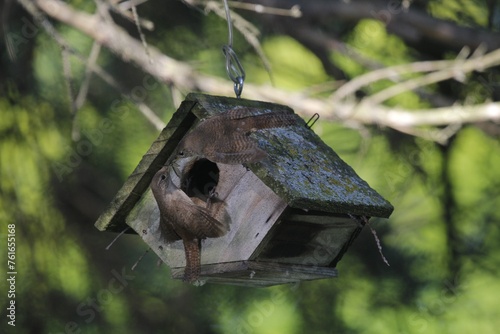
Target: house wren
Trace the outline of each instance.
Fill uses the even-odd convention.
[[[293,125],[297,122],[294,113],[282,112],[270,112],[263,114],[255,115],[250,108],[242,107],[238,107],[228,111],[208,118],[203,121],[188,134],[183,139],[179,144],[178,153],[179,157],[187,157],[194,156],[203,157],[213,162],[228,164],[239,164],[256,162],[261,160],[267,156],[267,153],[258,147],[257,143],[248,136],[253,132],[260,129],[282,127]]]
[[[186,263],[184,275],[184,281],[195,283],[198,279],[200,274],[201,244],[201,240],[205,238],[213,238],[223,236],[229,229],[229,223],[225,220],[219,221],[212,216],[207,208],[202,206],[205,202],[195,198],[195,201],[173,183],[167,165],[158,171],[153,178],[151,184],[151,188],[158,205],[160,212],[160,229],[162,236],[167,242],[171,242],[182,239],[184,244]]]

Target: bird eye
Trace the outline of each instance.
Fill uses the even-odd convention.
[[[179,151],[178,154],[180,156],[184,156],[185,152],[184,154],[184,151]]]
[[[163,173],[160,177],[160,178],[162,181],[166,179],[166,175],[164,174]]]

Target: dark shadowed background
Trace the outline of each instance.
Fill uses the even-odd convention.
[[[340,278],[260,289],[217,285],[191,286],[170,278],[169,270],[150,251],[132,272],[131,267],[148,247],[137,236],[125,234],[108,251],[104,250],[116,234],[98,232],[93,225],[189,91],[232,96],[232,83],[227,80],[221,48],[227,41],[227,26],[221,1],[146,1],[135,9],[143,25],[141,31],[148,46],[144,49],[129,5],[133,2],[71,1],[65,4],[49,0],[23,1],[2,0],[0,23],[0,252],[2,333],[455,333],[496,333],[499,327],[500,208],[500,91],[499,56],[482,59],[500,48],[500,4],[496,1],[286,1],[252,1],[265,7],[256,7],[242,1],[231,4],[235,21],[234,47],[246,70],[247,79],[243,97],[287,104],[306,120],[316,111],[322,116],[312,129],[373,187],[396,207],[389,220],[371,220],[391,267],[385,266],[370,230],[365,229],[338,266]],[[338,87],[376,69],[425,61],[402,72],[382,72],[380,80],[366,81],[348,94],[339,97]],[[121,26],[141,47],[135,47],[126,40],[116,41],[122,52],[112,48],[113,38],[100,38],[107,30],[91,18],[115,27]],[[418,83],[397,95],[368,99],[412,79]],[[178,67],[157,61],[157,53],[178,61]],[[15,327],[9,325],[11,311],[6,309],[15,301]],[[444,74],[441,80],[421,81],[442,69]],[[80,26],[79,18],[68,13],[89,13]],[[363,103],[373,103],[364,109],[346,109]],[[86,32],[84,27],[100,27]],[[447,60],[446,64],[430,61]]]

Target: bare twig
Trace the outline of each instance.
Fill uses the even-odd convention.
[[[451,137],[457,133],[462,127],[462,124],[456,123],[455,124],[451,124],[442,129],[430,128],[409,127],[405,127],[393,126],[393,128],[399,131],[413,136],[420,137],[424,139],[434,141],[442,145],[445,145]]]
[[[377,248],[382,259],[387,266],[391,266],[390,265],[383,253],[382,248],[381,242],[376,232],[371,226],[369,221],[369,217],[363,216],[358,216],[350,214],[349,213],[349,217],[355,221],[361,226],[368,226],[374,238],[377,245]]]
[[[110,8],[111,10],[125,18],[131,22],[134,22],[141,27],[150,31],[154,30],[154,23],[148,20],[141,18],[135,17],[133,13],[133,8],[138,6],[148,1],[146,0],[131,0],[118,3],[118,1],[111,0],[110,3],[111,3]],[[127,10],[132,9],[132,13]]]
[[[147,254],[149,251],[149,247],[138,259],[133,265],[131,268],[132,271],[136,270],[135,269],[142,260]]]
[[[174,107],[177,108],[180,106],[183,99],[181,93],[177,87],[173,85],[170,85],[170,94],[171,94]]]
[[[500,49],[483,56],[480,56],[465,60],[459,59],[454,61],[447,67],[435,72],[428,74],[424,76],[408,80],[397,85],[394,85],[371,96],[364,99],[361,103],[374,104],[378,104],[390,98],[410,90],[420,87],[452,78],[460,78],[465,76],[465,74],[474,71],[480,71],[486,68],[496,66],[500,64]]]
[[[122,85],[117,82],[114,78],[98,65],[90,63],[80,52],[70,46],[68,42],[65,40],[32,2],[27,0],[20,0],[21,4],[31,13],[47,32],[59,45],[65,51],[76,57],[76,59],[86,64],[97,75],[107,83],[118,91],[127,99],[136,104],[139,110],[145,117],[157,130],[161,130],[164,128],[165,124],[145,103],[133,98]],[[102,16],[85,14],[92,18],[93,21],[101,22],[106,25],[114,26],[114,24],[107,14],[107,13],[100,13]],[[49,8],[55,9],[57,4],[64,5],[66,4],[47,0],[42,1],[42,3]],[[71,21],[73,16],[70,11],[65,11],[64,14],[66,19]],[[115,42],[119,43],[126,40],[125,36],[121,35],[123,39]],[[97,0],[98,7],[103,4]],[[100,43],[98,38],[95,38],[96,43]],[[83,20],[81,24],[86,24]],[[129,39],[132,39],[127,35]]]
[[[266,6],[259,4],[244,3],[240,2],[232,1],[228,1],[232,8],[238,8],[242,9],[256,12],[256,13],[273,15],[286,16],[297,18],[301,17],[302,13],[301,9],[299,5],[294,5],[289,9]]]
[[[410,111],[398,108],[390,108],[379,105],[375,106],[361,105],[344,105],[346,109],[352,112],[351,119],[367,124],[378,124],[395,128],[413,127],[422,126],[443,126],[451,124],[456,124],[475,123],[489,120],[496,121],[500,121],[500,102],[488,102],[483,104],[463,106],[465,105],[456,105],[448,107],[429,109],[422,109]]]
[[[329,100],[311,97],[300,92],[292,92],[268,86],[258,86],[247,83],[245,87],[245,97],[250,99],[271,101],[288,105],[300,113],[305,119],[316,113],[320,114],[323,120],[339,120],[364,124],[376,124],[397,129],[410,129],[425,125],[430,126],[445,126],[451,124],[460,124],[487,121],[500,121],[500,102],[491,102],[470,106],[455,105],[450,107],[424,110],[407,110],[400,108],[390,108],[380,105],[358,104],[354,101],[334,104]],[[160,81],[174,86],[181,91],[203,91],[219,95],[232,95],[232,85],[226,80],[196,72],[193,68],[186,63],[175,60],[163,54],[153,46],[149,48],[152,64],[142,50],[142,44],[130,36],[121,28],[96,16],[75,10],[64,2],[45,0],[34,0],[35,4],[48,15],[81,31],[100,43],[127,61],[133,62],[144,71],[152,75]],[[476,70],[483,70],[498,63],[500,59],[500,50],[496,50],[483,56],[464,61],[467,71]]]
[[[430,72],[446,68],[453,64],[454,60],[442,60],[440,61],[425,61],[399,65],[378,69],[359,76],[351,80],[334,92],[331,97],[332,103],[340,103],[341,100],[353,94],[361,88],[375,82],[386,79],[394,81],[400,81],[403,75],[411,73]]]
[[[260,58],[266,70],[270,74],[271,72],[271,66],[269,61],[265,55],[258,38],[260,34],[259,30],[252,24],[236,13],[231,11],[232,22],[235,28],[240,31],[247,41],[254,49]],[[224,19],[226,19],[226,15],[224,7],[219,1],[206,1],[205,11],[212,11],[219,16]]]
[[[73,120],[75,122],[77,111],[76,102],[74,96],[73,82],[71,64],[69,57],[69,53],[65,47],[61,46],[61,54],[63,69],[63,74],[64,80],[66,84],[67,91],[70,108]],[[73,132],[72,136],[75,141],[75,138],[79,136],[77,132]],[[75,130],[75,128],[72,129]]]
[[[367,219],[364,216],[366,224],[369,228],[376,242],[379,253],[382,259],[387,266],[391,266],[390,265],[388,261],[384,255],[383,252],[381,243],[376,232],[370,225]]]
[[[130,229],[130,227],[128,226],[118,234],[105,249],[105,250],[109,250],[111,246],[115,243],[117,239],[121,237],[126,231]]]
[[[80,87],[80,89],[76,99],[76,108],[79,109],[82,107],[86,99],[90,82],[91,77],[93,72],[93,68],[95,68],[98,56],[100,52],[101,47],[99,43],[94,42],[87,61],[85,73],[85,76]]]
[[[148,55],[150,62],[151,60],[150,55],[148,49],[148,44],[147,44],[145,36],[141,28],[139,16],[135,5],[132,5],[131,7],[134,21],[140,37],[142,43],[146,54]]]
[[[2,23],[0,27],[0,35],[3,35],[9,58],[12,62],[16,60],[16,48],[11,38],[9,38],[9,28],[8,24],[9,20],[8,19],[11,8],[13,1],[3,1],[3,4],[0,5],[1,11],[1,19]]]
[[[360,0],[358,1],[300,1],[304,19],[319,22],[331,22],[336,19],[353,22],[365,19],[379,20],[384,23],[391,32],[404,38],[410,38],[422,40],[428,40],[448,48],[459,49],[468,44],[473,50],[483,42],[490,51],[500,48],[500,33],[469,27],[461,26],[449,20],[436,18],[428,15],[425,11],[418,10],[414,5],[410,10],[403,10],[393,15],[382,15],[389,12],[386,1],[378,1]],[[290,0],[273,0],[273,6],[285,8],[290,5]],[[251,0],[255,4],[268,5],[270,0]]]

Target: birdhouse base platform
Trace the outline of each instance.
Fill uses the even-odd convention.
[[[208,283],[225,284],[258,287],[265,287],[275,285],[296,283],[302,281],[313,280],[337,277],[338,273],[336,268],[314,266],[294,265],[268,262],[248,261],[238,261],[240,262],[223,263],[219,264],[203,265],[201,271],[200,281]],[[172,268],[171,272],[173,279],[182,279],[184,274],[184,268]]]

